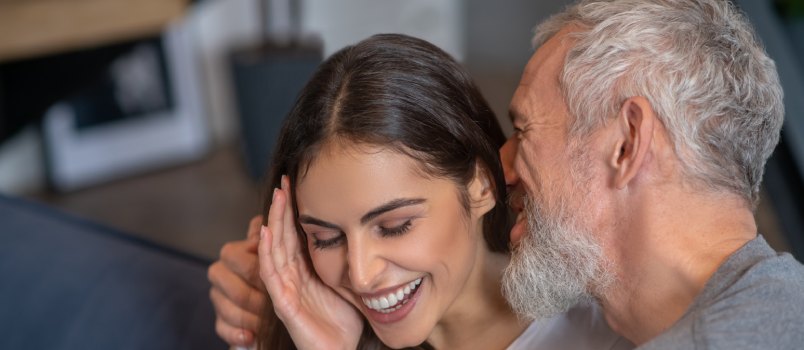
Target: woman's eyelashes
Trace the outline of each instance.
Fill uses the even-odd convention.
[[[346,236],[343,232],[337,231],[328,231],[326,232],[317,232],[311,234],[313,246],[317,249],[324,249],[337,246],[345,242]],[[395,221],[389,224],[381,224],[376,227],[381,237],[391,237],[403,235],[411,229],[413,219],[406,219],[399,221]]]
[[[326,232],[322,232],[314,233],[311,235],[313,239],[313,246],[317,249],[322,249],[331,247],[335,246],[339,244],[345,239],[345,235],[341,232],[337,231],[328,231]]]
[[[340,244],[343,239],[344,235],[342,235],[335,238],[322,240],[316,239],[314,237],[313,244],[316,249],[324,249],[336,246],[336,245]]]
[[[379,227],[380,232],[384,237],[388,237],[401,235],[409,231],[412,224],[412,219],[407,219],[399,225],[388,227],[381,225]]]

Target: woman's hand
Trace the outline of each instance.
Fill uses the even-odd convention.
[[[260,275],[270,296],[275,312],[288,330],[294,342],[299,349],[356,349],[363,327],[363,321],[358,311],[349,303],[324,284],[313,274],[300,245],[294,221],[290,195],[290,186],[287,177],[283,176],[280,189],[275,189],[272,204],[269,210],[267,227],[262,227],[259,248]]]

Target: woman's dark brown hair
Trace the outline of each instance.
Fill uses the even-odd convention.
[[[424,172],[430,176],[452,180],[464,191],[475,175],[476,166],[480,164],[494,184],[496,206],[483,217],[484,238],[491,252],[509,252],[509,238],[507,230],[506,190],[498,150],[506,139],[495,116],[467,73],[448,54],[426,41],[399,34],[383,34],[374,36],[339,51],[323,62],[301,92],[280,133],[266,183],[267,193],[279,185],[282,174],[286,174],[293,186],[303,176],[324,142],[335,138],[361,144],[380,145],[405,154],[418,161]],[[268,305],[258,338],[261,349],[295,349],[288,333],[273,311],[272,305]],[[367,324],[360,342],[360,349],[385,349]],[[270,206],[271,196],[266,196],[262,213],[267,213]],[[461,199],[467,212],[470,204],[465,192]],[[297,224],[302,242],[306,242],[303,232]]]

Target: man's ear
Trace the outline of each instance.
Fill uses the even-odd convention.
[[[496,204],[495,191],[493,182],[489,173],[481,163],[477,160],[475,167],[475,173],[473,178],[467,187],[468,194],[470,202],[470,209],[474,217],[480,217],[490,211]]]
[[[656,122],[656,114],[648,100],[643,97],[639,96],[626,99],[622,105],[617,117],[616,126],[619,132],[611,157],[610,164],[615,171],[614,184],[616,188],[623,189],[636,177],[643,165],[653,140],[654,126]]]

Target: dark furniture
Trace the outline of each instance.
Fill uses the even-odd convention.
[[[0,349],[225,349],[226,345],[214,333],[214,312],[208,297],[209,285],[205,275],[208,262],[137,239],[123,233],[73,217],[37,203],[0,196]]]

